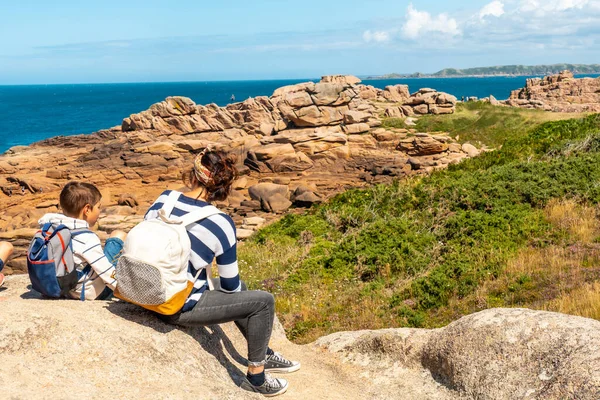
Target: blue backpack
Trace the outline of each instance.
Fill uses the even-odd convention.
[[[49,297],[55,298],[68,297],[68,293],[76,287],[79,279],[86,271],[78,271],[74,261],[71,239],[79,234],[91,231],[84,228],[71,230],[63,224],[55,225],[47,222],[35,235],[27,251],[27,262],[28,272],[33,289]],[[85,267],[90,269],[89,265]]]

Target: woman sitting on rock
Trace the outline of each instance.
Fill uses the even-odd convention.
[[[274,298],[272,294],[259,290],[249,291],[239,277],[236,249],[236,228],[230,216],[220,212],[186,227],[191,242],[192,252],[190,258],[188,279],[193,282],[193,289],[181,310],[173,316],[159,316],[166,322],[184,326],[205,326],[234,321],[248,342],[248,373],[240,386],[244,389],[272,397],[287,391],[288,383],[285,379],[274,379],[264,372],[293,372],[300,368],[300,362],[290,361],[268,347],[274,319]],[[234,160],[221,151],[204,151],[195,158],[191,170],[183,173],[184,182],[189,189],[180,194],[171,215],[179,217],[207,206],[212,202],[225,200],[231,190],[231,186],[237,175]],[[146,214],[145,219],[157,218],[158,214],[171,191],[167,190],[161,194]],[[219,272],[219,279],[214,279],[214,290],[209,290],[207,270],[215,257]]]

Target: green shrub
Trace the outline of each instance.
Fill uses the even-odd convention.
[[[304,293],[318,282],[319,296],[331,299],[325,309],[338,315],[353,312],[344,306],[341,299],[365,300],[382,306],[372,310],[374,318],[392,318],[396,325],[421,327],[436,326],[456,317],[454,313],[438,313],[450,304],[469,296],[485,282],[492,281],[500,275],[511,258],[526,246],[545,246],[559,241],[561,233],[554,230],[544,218],[543,208],[554,198],[573,198],[593,204],[600,202],[600,142],[599,138],[600,114],[584,118],[545,123],[529,131],[516,131],[507,136],[502,148],[423,178],[347,191],[304,215],[289,215],[259,232],[251,243],[257,247],[275,243],[295,248],[298,254],[285,268],[285,274],[278,276],[284,289],[280,296],[286,296],[291,305],[297,297],[309,301]],[[523,274],[501,291],[487,294],[487,306],[525,303],[532,300],[542,281]],[[314,315],[306,321],[291,323],[287,328],[293,338],[309,337],[314,330],[324,331],[339,329],[350,316],[332,320],[316,305],[304,303],[304,307],[313,307]],[[481,126],[494,125],[501,132],[502,119],[486,105],[460,105],[470,112],[478,112]],[[521,114],[507,109],[502,115],[515,119]],[[457,117],[448,122],[457,126],[468,123]],[[260,263],[259,257],[253,256],[253,262]],[[521,120],[520,129],[528,125]],[[325,295],[328,290],[337,292]]]

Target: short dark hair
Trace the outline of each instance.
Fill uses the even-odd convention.
[[[77,216],[85,206],[87,204],[94,206],[101,200],[102,196],[99,190],[92,184],[83,182],[73,181],[66,184],[62,190],[59,197],[60,205],[64,213],[71,216]]]

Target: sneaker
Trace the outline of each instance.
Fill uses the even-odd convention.
[[[288,384],[287,380],[279,378],[272,378],[269,374],[265,374],[265,382],[259,386],[253,386],[245,376],[240,386],[241,388],[254,393],[259,393],[266,397],[273,397],[282,394],[286,392],[288,388]]]
[[[296,371],[300,368],[300,363],[297,361],[290,361],[286,359],[278,352],[273,352],[275,353],[271,355],[267,355],[265,366],[265,371],[269,372],[284,373],[290,373]]]
[[[0,273],[0,287],[2,287],[5,281],[5,277],[4,274]]]

